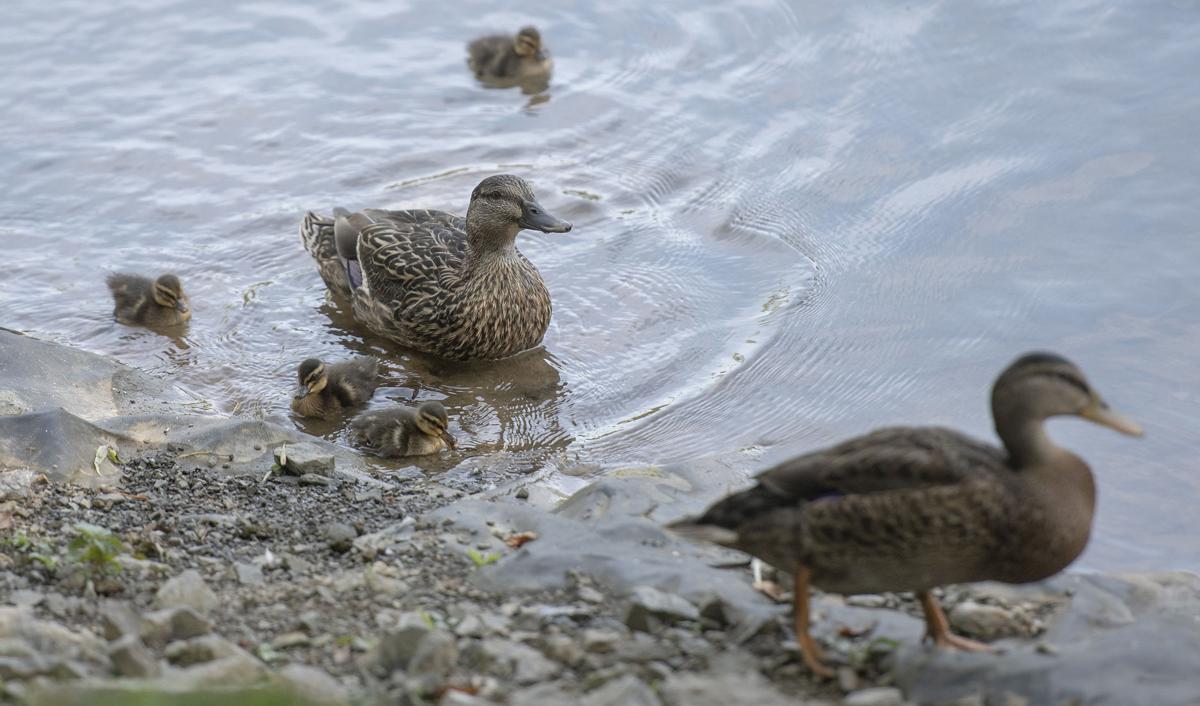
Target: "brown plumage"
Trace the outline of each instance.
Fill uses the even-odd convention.
[[[318,359],[312,358],[303,361],[298,368],[299,386],[291,403],[292,411],[299,416],[324,419],[344,409],[361,404],[370,398],[378,384],[377,377],[378,360],[368,357],[361,357],[328,366]]]
[[[446,412],[441,402],[431,401],[422,404],[418,408],[398,407],[366,413],[355,419],[351,426],[367,447],[379,455],[386,457],[398,457],[433,454],[444,448],[454,449],[456,445],[454,438],[447,432],[448,420]]]
[[[515,247],[515,238],[522,228],[551,233],[568,232],[572,225],[545,212],[524,180],[509,174],[485,178],[473,191],[465,219],[445,212],[422,210],[394,211],[370,209],[357,213],[338,212],[333,220],[308,212],[300,228],[302,240],[330,291],[351,298],[355,318],[378,334],[415,349],[458,360],[503,358],[539,345],[552,316],[550,298],[539,272]]]
[[[797,632],[808,666],[821,675],[829,674],[808,631],[807,596],[809,582],[827,591],[845,594],[916,591],[926,614],[928,636],[941,646],[976,649],[985,647],[951,634],[930,589],[947,584],[992,580],[1013,583],[1037,581],[1063,570],[1082,552],[1089,538],[1095,499],[1093,476],[1080,457],[1055,445],[1044,433],[1042,421],[1056,415],[1077,415],[1129,434],[1140,435],[1139,427],[1111,411],[1076,366],[1055,354],[1035,353],[1020,357],[999,376],[992,391],[993,418],[1004,450],[946,428],[908,427],[882,429],[785,462],[757,476],[758,485],[717,502],[700,517],[672,524],[676,531],[742,550],[794,574]]]
[[[177,326],[190,320],[191,314],[189,299],[184,293],[179,278],[173,274],[164,274],[154,280],[141,276],[114,272],[106,278],[106,283],[112,294],[115,304],[113,315],[121,324],[146,326],[153,328]]]
[[[468,45],[468,65],[477,78],[486,82],[503,84],[507,81],[548,81],[553,65],[542,43],[540,33],[535,27],[527,26],[520,29],[516,35],[491,35],[476,39]]]

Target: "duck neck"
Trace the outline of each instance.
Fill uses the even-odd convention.
[[[1044,420],[1038,417],[1018,416],[996,416],[996,430],[1010,457],[1013,466],[1018,469],[1043,465],[1057,454],[1059,449],[1045,432]]]
[[[469,247],[469,259],[486,260],[499,256],[503,258],[511,255],[515,250],[515,241],[520,229],[519,225],[514,222],[499,224],[491,220],[475,217],[475,213],[469,211],[466,220],[466,230]]]

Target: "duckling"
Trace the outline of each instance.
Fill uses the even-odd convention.
[[[444,406],[438,401],[428,401],[415,408],[399,407],[363,414],[353,422],[352,426],[368,448],[385,457],[398,457],[433,454],[444,448],[456,449],[455,438],[447,431],[448,419]]]
[[[515,175],[495,175],[482,180],[472,192],[466,218],[440,211],[418,210],[395,211],[369,209],[353,214],[338,210],[334,220],[309,212],[300,225],[300,236],[330,291],[350,298],[355,318],[377,334],[414,349],[455,360],[493,360],[507,357],[539,345],[549,324],[552,310],[550,297],[540,273],[514,245],[522,228],[549,233],[569,233],[571,224],[550,214],[537,202],[528,183]]]
[[[787,461],[757,476],[757,485],[716,502],[700,517],[671,524],[675,532],[744,551],[793,574],[795,631],[807,665],[816,675],[831,676],[809,631],[809,585],[842,595],[911,590],[917,594],[926,620],[926,637],[940,647],[986,651],[985,645],[952,634],[931,589],[938,586],[991,580],[1017,584],[1042,580],[1062,570],[1078,557],[1088,542],[1096,499],[1093,475],[1080,457],[1056,445],[1043,430],[1045,418],[1071,414],[1135,437],[1142,433],[1136,424],[1113,411],[1074,364],[1054,353],[1031,353],[1018,358],[995,380],[991,400],[994,422],[1003,450],[944,427],[889,427]]]
[[[114,316],[118,322],[128,325],[138,325],[154,328],[180,325],[190,320],[191,314],[188,297],[184,293],[179,278],[173,274],[164,274],[154,280],[141,276],[114,272],[105,279],[115,301]]]
[[[299,385],[290,407],[297,416],[323,419],[343,409],[358,405],[370,398],[377,386],[377,360],[369,357],[362,357],[327,366],[318,358],[309,358],[300,364],[298,370]]]
[[[469,54],[468,65],[478,79],[495,82],[499,81],[538,80],[548,81],[553,64],[542,44],[540,33],[535,27],[527,26],[520,29],[516,35],[492,35],[479,38],[471,42],[468,47]]]

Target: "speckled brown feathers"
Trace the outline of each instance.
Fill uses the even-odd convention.
[[[785,462],[757,476],[758,485],[717,502],[700,517],[673,524],[675,531],[741,549],[797,576],[797,584],[846,594],[909,590],[919,592],[932,636],[940,644],[972,649],[979,647],[948,633],[939,610],[927,590],[939,585],[990,580],[1021,583],[1043,579],[1065,568],[1083,551],[1089,537],[1096,496],[1092,473],[1079,457],[1054,445],[1044,433],[1043,421],[1050,416],[1077,415],[1129,434],[1141,434],[1136,425],[1111,411],[1074,365],[1053,353],[1023,355],[1000,375],[993,389],[993,416],[1004,450],[944,428],[904,427],[883,429]],[[810,651],[805,660],[820,675],[827,672]],[[797,602],[798,631],[803,632],[808,619]]]
[[[515,35],[491,35],[476,39],[468,45],[468,65],[477,78],[489,82],[509,80],[533,79],[548,80],[553,64],[552,60],[548,57],[542,44],[540,32],[535,27],[524,27]]]
[[[436,453],[445,448],[455,448],[455,439],[447,432],[448,421],[445,409],[440,402],[433,401],[424,403],[417,408],[397,407],[365,413],[354,420],[352,427],[367,448],[384,457],[399,457],[424,455]]]
[[[292,411],[301,417],[318,418],[328,418],[344,409],[362,404],[369,399],[378,385],[377,376],[378,361],[369,357],[361,357],[328,366],[314,357],[301,363],[298,369],[299,386],[291,404]]]
[[[106,283],[111,292],[115,304],[113,314],[117,321],[123,324],[146,326],[152,328],[164,328],[182,325],[191,319],[190,301],[184,293],[180,280],[174,274],[165,274],[154,280],[138,275],[115,273],[106,277]]]
[[[445,212],[422,210],[394,211],[370,209],[333,221],[308,213],[301,227],[302,238],[330,291],[351,297],[355,317],[372,330],[403,345],[453,359],[498,359],[539,345],[551,318],[551,300],[538,270],[515,248],[516,233],[524,227],[563,233],[571,226],[543,212],[523,180],[504,175],[483,180],[488,187],[474,192],[466,219]],[[340,225],[358,226],[353,266],[361,268],[362,286],[350,287],[346,258],[339,257],[334,235]]]

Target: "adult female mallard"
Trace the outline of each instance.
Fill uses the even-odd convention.
[[[524,180],[510,174],[485,178],[472,193],[465,219],[445,212],[424,210],[393,211],[370,209],[357,213],[338,212],[333,220],[308,212],[300,227],[301,238],[330,290],[351,298],[355,318],[376,333],[408,347],[456,360],[500,359],[539,345],[551,318],[551,300],[539,272],[515,247],[516,235],[524,228],[550,233],[570,232],[572,225],[546,212]]]
[[[316,358],[310,358],[302,362],[298,368],[299,386],[290,406],[294,413],[302,417],[323,419],[340,410],[361,404],[370,398],[378,384],[377,375],[378,360],[368,357],[360,357],[351,360],[329,365]]]
[[[164,274],[153,280],[139,275],[115,273],[106,277],[106,283],[114,299],[114,316],[120,323],[155,328],[177,326],[188,322],[191,317],[189,299],[184,293],[179,278],[173,274]]]
[[[527,26],[520,29],[516,35],[491,35],[476,39],[468,45],[468,65],[478,79],[491,83],[502,83],[516,81],[548,81],[553,65],[543,46],[540,33],[535,27]]]
[[[671,525],[677,532],[742,550],[794,575],[795,630],[807,665],[820,676],[831,675],[809,631],[808,585],[832,592],[848,594],[915,591],[926,618],[926,636],[939,646],[970,650],[987,649],[984,645],[954,635],[930,590],[940,585],[991,580],[1018,584],[1044,579],[1064,569],[1082,552],[1089,538],[1095,499],[1093,476],[1083,459],[1053,443],[1042,428],[1045,418],[1073,414],[1133,436],[1142,434],[1139,426],[1112,411],[1073,363],[1051,353],[1028,353],[1001,373],[992,390],[992,413],[1003,450],[943,427],[902,427],[882,429],[785,462],[757,476],[758,485],[717,502],[701,516]]]
[[[368,448],[385,457],[400,457],[433,454],[444,448],[455,449],[456,445],[454,437],[448,433],[448,418],[443,405],[436,401],[428,401],[414,409],[407,407],[397,407],[366,413],[355,419],[351,427]]]

